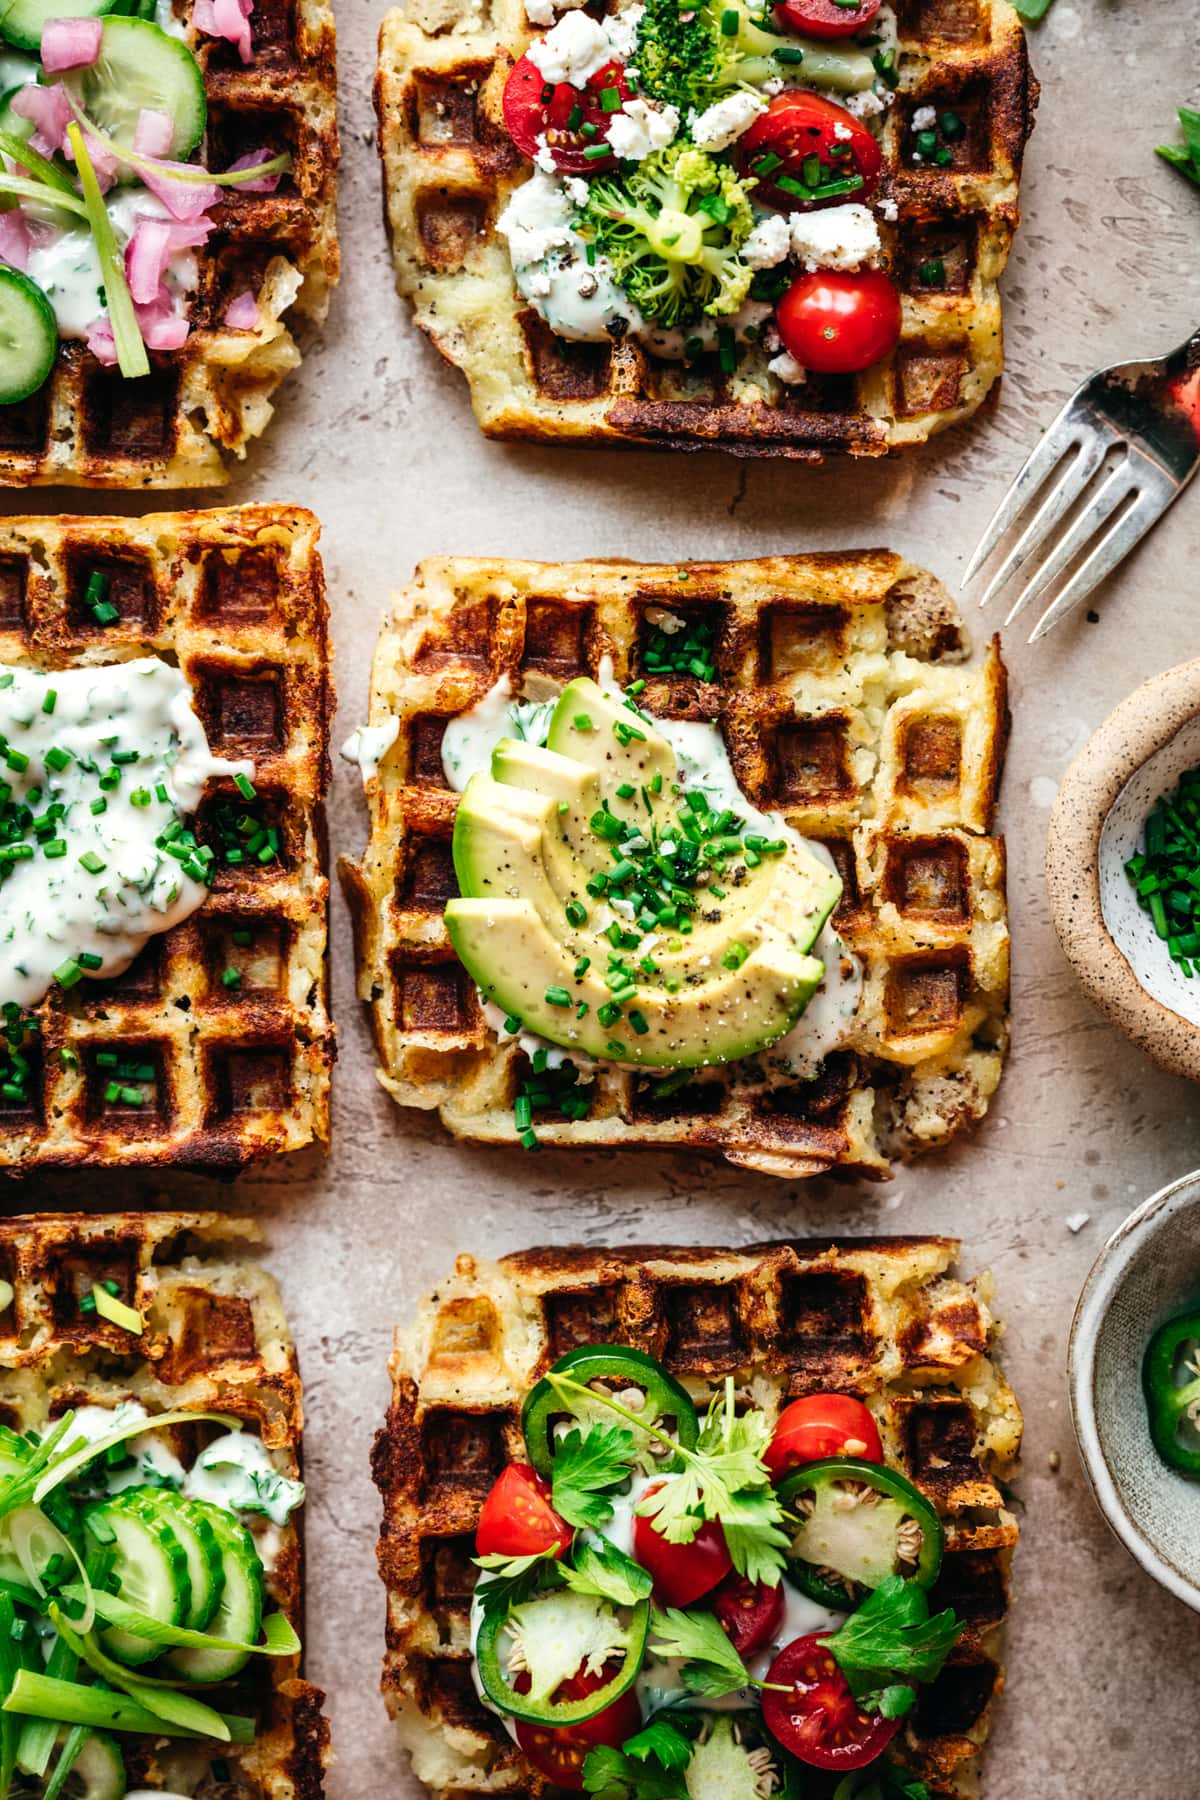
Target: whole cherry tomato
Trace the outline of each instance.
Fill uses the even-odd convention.
[[[875,1463],[884,1462],[881,1440],[874,1419],[864,1404],[851,1396],[835,1393],[815,1393],[790,1402],[780,1415],[763,1459],[775,1482],[796,1466],[832,1457],[850,1456]]]
[[[888,277],[879,270],[865,269],[851,273],[823,270],[800,276],[781,298],[776,311],[776,327],[787,351],[806,368],[819,373],[848,374],[868,368],[889,354],[900,340],[901,308],[898,293]]]

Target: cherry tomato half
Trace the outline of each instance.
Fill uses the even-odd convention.
[[[559,172],[591,176],[611,170],[615,163],[615,155],[589,156],[588,151],[603,145],[612,111],[605,108],[604,96],[615,90],[622,105],[630,97],[622,65],[614,62],[598,72],[581,90],[568,83],[548,84],[534,62],[526,55],[517,62],[507,80],[502,99],[503,119],[515,146],[531,160],[539,149],[538,139],[544,135]]]
[[[799,276],[777,305],[776,325],[786,350],[806,368],[821,373],[855,373],[877,363],[894,349],[900,338],[901,308],[898,293],[886,275],[879,270],[865,269],[851,274],[825,270]]]
[[[897,1732],[901,1723],[861,1709],[838,1665],[822,1642],[828,1633],[806,1635],[791,1642],[772,1663],[766,1679],[789,1690],[781,1693],[767,1687],[762,1696],[763,1721],[782,1746],[811,1767],[844,1772],[861,1768],[876,1759]]]
[[[715,1587],[733,1568],[721,1525],[711,1521],[704,1523],[690,1544],[672,1544],[656,1530],[651,1519],[635,1515],[632,1546],[634,1558],[651,1574],[654,1584],[654,1596],[661,1604],[684,1609]],[[663,1484],[655,1482],[645,1490],[647,1495],[654,1493]]]
[[[763,1459],[775,1482],[796,1466],[833,1457],[850,1456],[877,1464],[884,1461],[881,1439],[873,1417],[864,1404],[851,1396],[834,1393],[815,1393],[793,1401],[782,1411]]]
[[[867,199],[877,187],[882,161],[881,148],[871,132],[846,109],[815,93],[790,89],[776,96],[737,142],[736,159],[740,172],[757,176],[754,201],[786,211],[810,211]]]
[[[564,1553],[573,1541],[573,1530],[554,1510],[550,1503],[551,1485],[528,1464],[514,1463],[507,1466],[497,1479],[484,1503],[476,1531],[476,1548],[479,1555],[498,1554],[515,1557],[553,1551],[556,1557]]]
[[[632,1687],[610,1706],[579,1725],[557,1729],[536,1726],[523,1721],[515,1721],[516,1736],[521,1749],[538,1770],[558,1785],[577,1790],[583,1789],[583,1763],[589,1751],[602,1745],[618,1748],[641,1729],[641,1709]],[[593,1675],[581,1670],[562,1684],[555,1694],[555,1700],[582,1699],[612,1679],[616,1671],[614,1667]]]
[[[781,0],[774,8],[775,19],[787,29],[819,39],[835,39],[848,37],[866,28],[879,10],[881,0],[858,0],[858,5],[848,5],[838,0]]]
[[[713,1610],[735,1648],[744,1659],[761,1650],[777,1636],[784,1617],[785,1598],[782,1580],[773,1587],[753,1582],[735,1571],[723,1581],[713,1597]]]

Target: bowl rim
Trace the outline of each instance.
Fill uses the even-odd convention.
[[[1161,1069],[1200,1082],[1200,1027],[1147,993],[1104,922],[1099,876],[1099,844],[1111,808],[1126,783],[1200,711],[1200,659],[1194,659],[1148,679],[1123,700],[1101,724],[1069,766],[1052,807],[1048,830],[1045,864],[1052,919],[1063,950],[1088,997]]]
[[[1068,1390],[1073,1426],[1085,1476],[1106,1523],[1129,1552],[1154,1579],[1193,1610],[1200,1612],[1200,1584],[1189,1579],[1149,1541],[1122,1499],[1105,1456],[1096,1419],[1095,1390],[1096,1354],[1100,1328],[1119,1280],[1128,1267],[1136,1244],[1187,1205],[1200,1204],[1200,1172],[1198,1168],[1172,1181],[1145,1200],[1116,1227],[1094,1260],[1077,1302],[1068,1338]]]

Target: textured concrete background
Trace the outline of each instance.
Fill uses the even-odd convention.
[[[252,1210],[268,1225],[308,1382],[309,1673],[329,1689],[337,1756],[331,1800],[416,1795],[376,1694],[384,1609],[372,1557],[378,1510],[367,1472],[367,1450],[385,1404],[389,1330],[463,1246],[490,1254],[540,1240],[742,1242],[772,1234],[935,1231],[960,1234],[966,1268],[992,1267],[1008,1329],[1004,1355],[1028,1418],[1008,1695],[999,1707],[986,1790],[996,1800],[1078,1800],[1105,1793],[1171,1800],[1200,1791],[1194,1715],[1200,1620],[1155,1588],[1108,1535],[1085,1490],[1073,1447],[1062,1367],[1076,1293],[1107,1232],[1145,1195],[1200,1162],[1200,1118],[1193,1089],[1157,1074],[1082,1001],[1049,926],[1041,863],[1048,807],[1065,766],[1109,709],[1142,678],[1198,652],[1194,571],[1200,556],[1200,489],[1194,491],[1100,599],[1098,623],[1069,623],[1034,651],[1010,636],[1015,724],[1004,794],[1014,949],[1014,1053],[988,1122],[973,1140],[876,1188],[774,1185],[697,1158],[501,1154],[454,1146],[431,1120],[401,1114],[373,1082],[366,1027],[355,1006],[347,913],[335,892],[332,927],[334,991],[340,1030],[333,1150],[246,1178],[235,1191],[180,1179],[168,1197]],[[780,464],[491,447],[476,433],[463,384],[414,333],[394,296],[381,222],[370,93],[377,14],[374,0],[344,0],[341,9],[344,278],[325,339],[282,395],[278,425],[229,498],[304,503],[323,517],[341,702],[338,742],[364,714],[370,650],[385,599],[422,554],[733,556],[887,543],[954,585],[991,510],[1037,432],[1081,375],[1111,359],[1167,348],[1200,322],[1200,196],[1150,153],[1173,129],[1175,103],[1198,100],[1200,9],[1141,0],[1059,0],[1032,43],[1044,98],[1026,169],[1024,225],[1005,283],[1009,369],[998,410],[901,461],[807,471]],[[329,812],[333,852],[359,849],[365,826],[356,770],[339,765]],[[48,1181],[22,1190],[23,1204],[92,1204],[94,1185]],[[1091,1218],[1076,1237],[1064,1221],[1079,1210]],[[139,1182],[135,1192],[152,1203],[162,1184]],[[78,504],[112,510],[102,495]]]

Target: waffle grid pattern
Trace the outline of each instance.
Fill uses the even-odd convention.
[[[322,804],[329,778],[328,734],[333,705],[325,593],[316,518],[298,508],[247,507],[218,513],[148,515],[142,519],[18,518],[0,522],[0,662],[54,668],[156,655],[179,661],[215,754],[254,759],[258,817],[279,832],[280,854],[269,864],[220,865],[216,883],[197,914],[150,941],[124,975],[52,992],[36,1010],[41,1027],[29,1052],[35,1070],[26,1100],[0,1099],[0,1168],[21,1174],[33,1166],[178,1163],[217,1171],[326,1138],[333,1029],[327,1013],[327,899]],[[96,1057],[114,1052],[152,1073],[139,1106],[109,1097],[110,1072]],[[195,818],[200,841],[215,841],[214,815],[231,801],[246,810],[231,781],[214,781]],[[84,600],[91,572],[104,573],[118,620],[97,625]],[[232,965],[242,979],[227,987],[220,977]]]
[[[134,382],[98,363],[79,340],[62,341],[55,370],[43,389],[20,405],[0,407],[0,486],[63,485],[92,487],[197,488],[224,484],[230,459],[239,460],[270,421],[274,388],[301,360],[285,314],[322,321],[339,268],[335,205],[337,156],[335,31],[330,0],[257,0],[252,18],[253,60],[244,67],[232,46],[188,26],[187,38],[204,71],[209,126],[201,154],[205,165],[219,174],[249,150],[290,151],[294,166],[271,195],[227,189],[211,213],[218,226],[200,254],[200,280],[190,308],[193,330],[181,351],[151,354],[151,374]],[[233,330],[224,321],[230,301],[248,289],[258,296],[260,323],[253,329]],[[171,0],[177,17],[191,20],[190,0]]]
[[[990,1278],[962,1281],[949,1274],[959,1246],[952,1239],[928,1238],[775,1243],[733,1250],[543,1248],[484,1264],[466,1255],[395,1338],[390,1412],[375,1448],[375,1477],[384,1502],[378,1562],[389,1596],[383,1691],[419,1776],[441,1800],[488,1792],[535,1800],[555,1791],[525,1762],[497,1719],[478,1703],[470,1675],[469,1604],[475,1577],[473,1534],[483,1500],[504,1463],[524,1456],[519,1414],[525,1393],[555,1359],[581,1344],[614,1341],[659,1357],[701,1404],[728,1374],[769,1413],[798,1395],[830,1388],[862,1396],[878,1421],[888,1462],[906,1474],[936,1506],[946,1527],[946,1556],[930,1602],[954,1607],[967,1628],[941,1676],[925,1690],[896,1747],[935,1798],[976,1793],[976,1760],[989,1728],[991,1703],[1003,1686],[999,1639],[1008,1604],[1006,1575],[1018,1531],[1001,1489],[1019,1451],[1022,1414],[991,1356]]]
[[[1019,219],[1019,175],[1037,98],[1020,21],[1005,0],[898,0],[898,91],[883,131],[884,170],[878,198],[895,206],[896,222],[880,224],[888,260],[903,297],[902,340],[892,358],[859,376],[816,376],[789,388],[766,370],[767,353],[757,351],[730,376],[722,373],[715,351],[686,368],[643,351],[636,343],[570,344],[557,338],[515,290],[507,247],[494,222],[529,170],[503,129],[500,101],[507,74],[530,40],[522,0],[410,0],[382,23],[376,97],[397,286],[441,354],[466,373],[478,422],[490,435],[560,441],[602,441],[822,460],[830,451],[873,456],[916,443],[975,412],[1003,369],[999,281]],[[965,126],[948,167],[920,161],[911,120],[925,106],[954,110]],[[945,266],[944,285],[931,291],[918,272],[933,259]]]
[[[357,928],[361,998],[370,1006],[382,1080],[401,1104],[435,1109],[455,1135],[487,1142],[516,1142],[511,1103],[530,1066],[515,1040],[501,1045],[448,941],[441,910],[456,890],[450,841],[457,798],[442,774],[441,743],[448,719],[475,704],[502,675],[531,697],[611,659],[620,683],[646,675],[642,654],[656,608],[714,623],[717,681],[649,676],[640,703],[653,715],[719,721],[743,792],[828,847],[843,874],[844,896],[833,923],[865,965],[863,1003],[846,1041],[811,1082],[765,1076],[760,1062],[711,1069],[665,1098],[648,1078],[609,1066],[597,1071],[588,1119],[569,1123],[547,1113],[534,1120],[542,1142],[578,1146],[691,1145],[765,1173],[797,1178],[835,1168],[879,1178],[893,1158],[941,1144],[982,1115],[999,1079],[1007,1030],[1008,945],[1002,840],[990,835],[1007,725],[1004,670],[995,643],[976,667],[958,666],[965,651],[956,612],[941,584],[887,551],[675,567],[611,563],[543,564],[450,559],[425,562],[384,625],[373,670],[370,724],[400,719],[398,737],[368,784],[371,837],[362,863],[340,865]]]
[[[274,1280],[249,1258],[262,1235],[253,1223],[211,1213],[23,1216],[0,1222],[0,1270],[15,1296],[0,1317],[0,1420],[15,1430],[40,1429],[69,1407],[137,1400],[152,1414],[177,1408],[228,1413],[259,1433],[283,1472],[298,1475],[302,1420],[300,1381],[292,1342]],[[245,1748],[220,1746],[214,1754],[235,1768],[236,1792],[247,1800],[321,1800],[328,1741],[321,1691],[300,1678],[299,1658],[258,1658],[214,1703],[232,1712],[251,1712],[260,1723],[256,1741]],[[198,1776],[195,1751],[178,1764],[165,1740],[128,1739],[122,1745],[132,1786],[172,1788]],[[291,1522],[281,1530],[278,1556],[267,1584],[271,1598],[302,1632],[301,1542]],[[116,1282],[121,1300],[142,1312],[147,1330],[138,1338],[79,1306],[96,1282]],[[217,1427],[171,1428],[170,1446],[186,1465]],[[197,1779],[198,1792],[217,1792],[217,1774]]]

